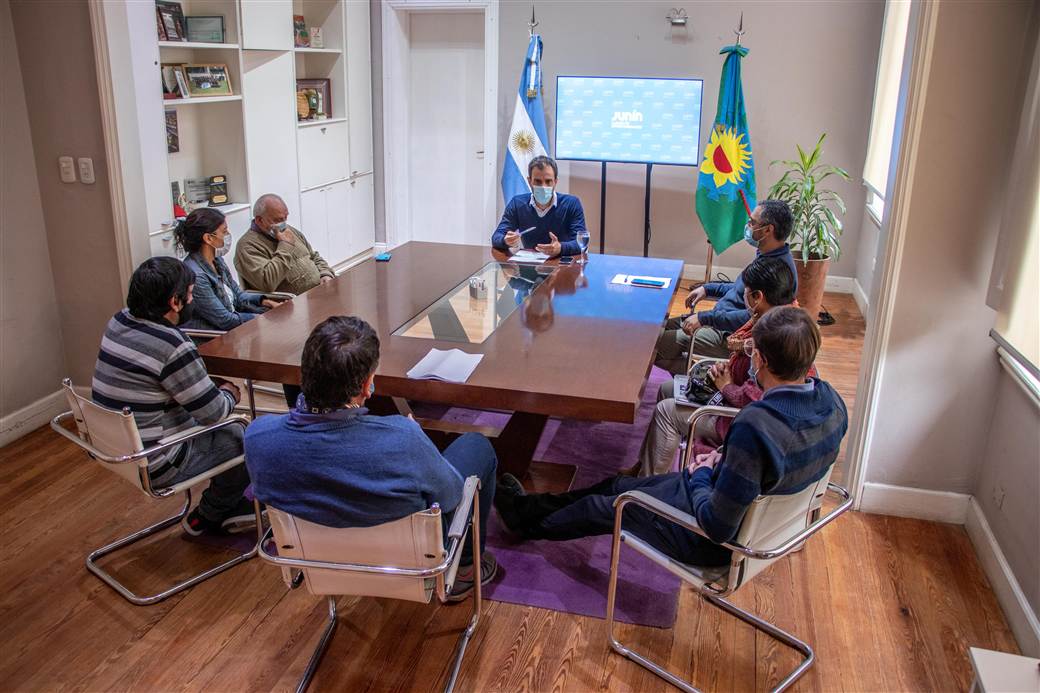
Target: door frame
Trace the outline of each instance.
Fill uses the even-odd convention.
[[[499,0],[386,0],[381,4],[384,153],[384,186],[386,242],[389,249],[412,240],[411,198],[410,189],[409,116],[410,112],[409,19],[411,13],[482,12],[484,19],[484,102],[482,200],[483,216],[485,227],[479,237],[473,233],[465,243],[486,244],[497,219],[497,174],[498,43]]]

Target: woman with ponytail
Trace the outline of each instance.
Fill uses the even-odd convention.
[[[188,255],[183,262],[195,273],[194,305],[194,318],[180,327],[228,331],[279,303],[259,293],[242,291],[232,276],[222,257],[232,249],[233,241],[223,213],[216,209],[205,207],[194,210],[175,229],[175,239]]]

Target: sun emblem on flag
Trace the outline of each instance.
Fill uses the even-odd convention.
[[[749,145],[745,142],[743,134],[738,135],[734,129],[717,126],[712,132],[705,152],[705,156],[699,170],[703,174],[712,175],[716,189],[727,183],[740,184],[745,174],[750,169],[751,154]]]
[[[512,148],[522,153],[530,155],[535,151],[536,135],[528,130],[519,130],[511,136],[511,144]]]

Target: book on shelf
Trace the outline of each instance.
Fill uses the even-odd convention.
[[[293,15],[294,37],[294,46],[299,48],[310,47],[310,39],[304,16],[305,15]]]

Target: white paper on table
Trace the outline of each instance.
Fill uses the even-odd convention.
[[[542,263],[548,260],[549,256],[547,254],[528,249],[522,249],[513,254],[510,260],[521,263]]]
[[[665,289],[670,287],[671,279],[667,277],[658,277],[637,275],[616,274],[610,283],[615,284],[635,286],[641,288]],[[632,281],[637,279],[663,282],[663,286],[655,286],[643,284],[632,284]]]
[[[440,350],[434,348],[405,374],[408,378],[417,379],[431,379],[464,384],[483,358],[483,354],[469,354],[458,349]]]

